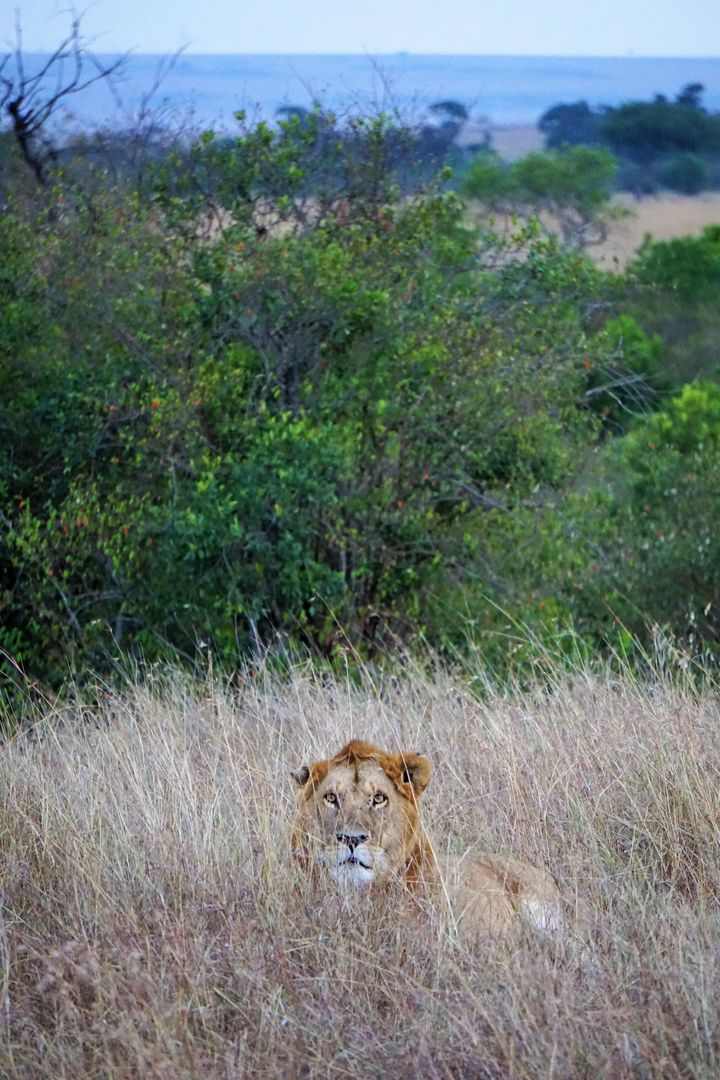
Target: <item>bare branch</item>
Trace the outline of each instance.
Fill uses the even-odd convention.
[[[583,397],[587,399],[613,390],[627,387],[639,384],[645,384],[647,381],[646,376],[642,374],[623,374],[601,385],[595,386],[584,391]]]
[[[79,15],[73,17],[70,31],[35,73],[30,75],[26,72],[23,55],[22,34],[19,13],[16,13],[16,38],[14,52],[6,55],[0,63],[0,109],[10,118],[10,126],[23,159],[32,170],[41,187],[47,183],[47,165],[55,156],[55,151],[45,131],[47,124],[64,101],[102,80],[109,80],[125,63],[127,54],[104,64],[90,52],[82,38]],[[14,77],[5,70],[14,58]],[[48,89],[48,81],[54,82],[52,89]]]

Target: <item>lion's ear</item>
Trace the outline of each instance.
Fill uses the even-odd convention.
[[[403,783],[411,783],[416,797],[422,794],[430,780],[432,769],[429,759],[423,755],[412,752],[410,753],[402,753],[398,755],[401,765]]]
[[[290,773],[300,787],[306,784],[310,776],[310,771],[308,766],[304,765],[299,768]]]

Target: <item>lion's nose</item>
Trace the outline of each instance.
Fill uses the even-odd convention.
[[[355,833],[351,834],[343,833],[337,833],[336,837],[339,843],[343,843],[347,845],[351,852],[359,845],[366,842],[368,838],[367,834]]]

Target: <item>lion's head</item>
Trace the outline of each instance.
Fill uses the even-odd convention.
[[[361,888],[379,880],[396,877],[410,884],[422,877],[423,868],[433,860],[420,823],[418,801],[430,779],[431,767],[428,759],[417,753],[387,753],[370,743],[352,740],[333,758],[302,767],[292,774],[300,787],[292,846],[297,854],[312,861],[311,865],[326,870],[337,884]]]

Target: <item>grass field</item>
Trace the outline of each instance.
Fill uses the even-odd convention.
[[[614,197],[614,204],[626,213],[611,224],[607,238],[602,244],[593,245],[588,248],[589,256],[604,268],[622,270],[635,255],[647,234],[658,240],[669,240],[685,236],[699,235],[707,225],[720,224],[720,191],[708,191],[691,197],[666,191],[655,195],[644,196],[639,200],[629,193],[622,193]],[[511,162],[544,148],[544,137],[536,126],[517,124],[491,128],[493,146],[504,159]],[[478,142],[482,133],[478,131],[470,133]]]
[[[720,729],[717,696],[674,688],[661,677],[641,686],[633,678],[582,673],[531,691],[497,694],[446,674],[350,686],[322,683],[300,669],[283,681],[259,675],[236,690],[171,680],[122,693],[103,693],[101,704],[58,707],[3,746],[0,759],[2,894],[0,938],[0,1075],[9,1078],[82,1077],[195,1078],[288,1077],[687,1078],[720,1076]],[[562,883],[580,888],[596,913],[597,934],[586,952],[526,932],[519,941],[463,945],[441,915],[409,926],[392,897],[380,903],[311,890],[288,857],[294,793],[289,769],[335,750],[352,735],[429,754],[436,769],[426,796],[426,822],[435,847],[461,851],[473,844],[545,863]]]
[[[606,270],[623,272],[639,250],[647,235],[655,240],[664,241],[686,236],[699,236],[707,225],[720,224],[720,193],[713,192],[694,196],[683,196],[665,193],[636,200],[633,196],[622,193],[614,196],[610,204],[612,214],[607,224],[607,234],[603,242],[589,244],[585,250],[590,259]],[[509,236],[517,229],[517,219],[499,213],[494,219],[494,226],[502,235]],[[473,224],[483,224],[487,218],[487,211],[480,203],[471,203],[469,221]],[[547,232],[561,233],[557,220],[548,214],[542,213],[538,216]]]
[[[636,253],[647,234],[659,241],[676,239],[680,237],[700,235],[706,226],[720,223],[720,192],[707,192],[694,196],[685,196],[666,192],[658,195],[646,196],[638,200],[629,195],[618,195],[615,200],[615,204],[628,211],[628,215],[620,218],[612,224],[606,242],[588,249],[590,256],[606,269],[623,269]]]

